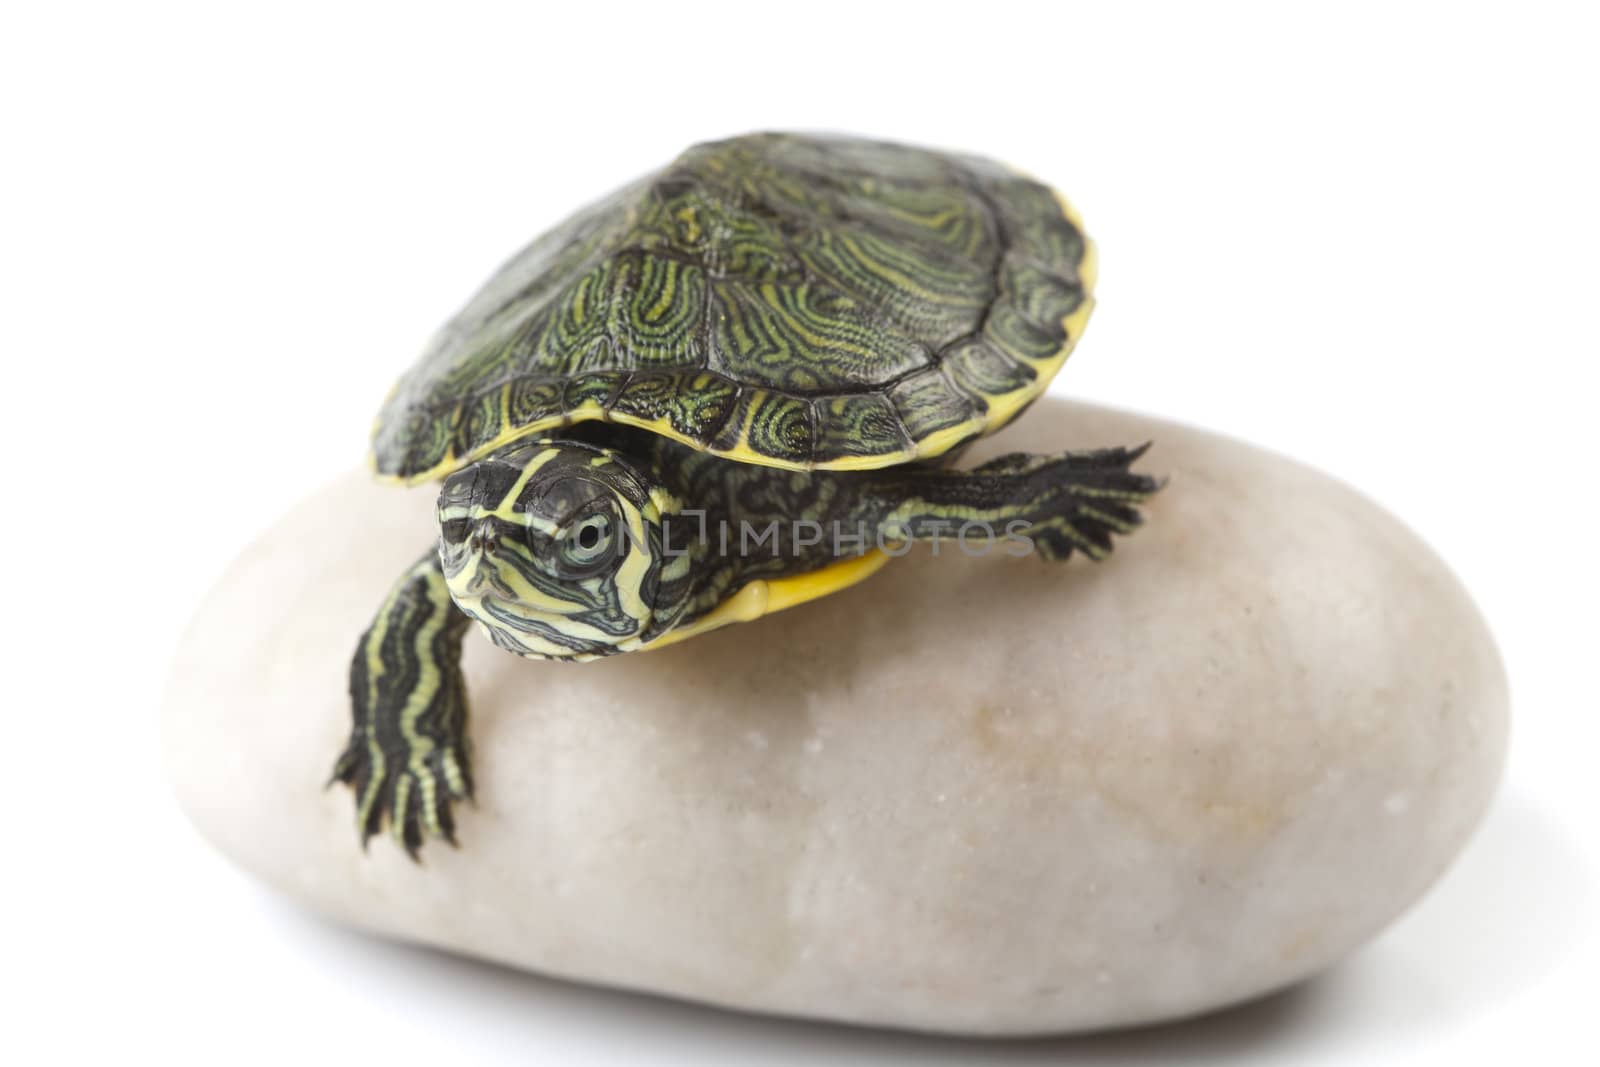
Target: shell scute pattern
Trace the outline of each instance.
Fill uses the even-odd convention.
[[[971,424],[982,416],[981,402],[959,389],[936,367],[898,382],[889,393],[889,398],[908,434],[914,440],[925,439],[939,433]]]
[[[711,344],[713,355],[710,365],[734,381],[759,385],[807,397],[880,384],[930,363],[929,349],[873,313],[871,308],[826,285],[766,283],[752,287],[738,280],[726,280],[713,286],[717,314]]]
[[[372,452],[379,474],[412,482],[438,476],[516,437],[590,417],[642,426],[727,458],[794,469],[874,467],[935,455],[1002,424],[1042,390],[1074,341],[1090,306],[1091,250],[1076,220],[1048,188],[984,160],[850,138],[763,134],[695,146],[667,168],[590,206],[537,240],[505,265],[441,333],[401,381],[378,417]]]
[[[861,393],[838,396],[818,401],[817,439],[814,443],[815,457],[820,462],[847,460],[854,457],[890,454],[909,451],[914,447],[897,412],[887,396],[874,393]]]
[[[728,422],[739,394],[738,387],[721,375],[703,371],[680,371],[676,372],[634,375],[609,408],[611,417],[617,421],[635,425],[667,425],[675,437],[702,447],[709,443],[712,434]]]
[[[1012,358],[981,337],[963,340],[947,352],[943,366],[951,381],[973,396],[997,397],[1032,387],[1039,375],[1031,366]]]

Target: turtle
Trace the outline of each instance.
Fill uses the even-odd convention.
[[[512,257],[433,338],[381,405],[368,458],[379,480],[408,485],[438,481],[437,538],[396,581],[357,644],[348,675],[353,728],[329,780],[353,787],[360,846],[386,826],[413,860],[429,837],[457,844],[455,804],[474,797],[461,647],[472,622],[500,649],[530,659],[585,661],[660,647],[831,594],[862,581],[915,542],[984,530],[1014,555],[1106,557],[1114,535],[1132,533],[1158,481],[1131,469],[1149,444],[1054,454],[1009,454],[966,470],[953,462],[968,442],[1002,428],[1043,392],[1079,338],[1092,308],[1096,253],[1075,211],[1050,187],[984,157],[845,135],[758,133],[693,145],[668,165],[575,213]]]

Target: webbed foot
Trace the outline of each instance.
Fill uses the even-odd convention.
[[[1150,446],[1048,454],[1006,454],[969,470],[890,469],[876,476],[878,497],[893,502],[884,524],[888,530],[909,532],[911,537],[952,536],[966,524],[977,524],[987,533],[1026,538],[1041,558],[1064,561],[1076,551],[1096,561],[1106,558],[1113,550],[1113,536],[1131,534],[1142,521],[1139,506],[1162,486],[1155,478],[1130,470]]]
[[[1138,507],[1162,487],[1160,481],[1129,469],[1151,447],[1149,443],[1133,448],[1116,448],[1045,455],[1011,454],[975,468],[974,474],[995,474],[1017,480],[1015,517],[1028,522],[1027,533],[1039,554],[1047,560],[1065,560],[1076,550],[1094,560],[1102,560],[1113,551],[1113,535],[1130,535],[1142,521]]]
[[[349,675],[354,724],[349,743],[337,761],[330,780],[350,784],[355,791],[357,828],[363,847],[387,823],[394,837],[414,860],[427,835],[456,844],[452,803],[472,798],[465,685],[460,667],[461,639],[469,621],[452,602],[435,552],[431,551],[396,584],[356,648]]]

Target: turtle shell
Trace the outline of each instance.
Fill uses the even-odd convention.
[[[401,378],[380,412],[373,438],[373,465],[380,476],[412,483],[441,476],[518,437],[589,418],[642,427],[731,460],[791,469],[864,469],[936,456],[1004,424],[1042,392],[1080,334],[1092,306],[1093,250],[1071,208],[1048,187],[985,159],[838,136],[758,134],[694,146],[663,170],[619,190],[547,232],[499,270]]]

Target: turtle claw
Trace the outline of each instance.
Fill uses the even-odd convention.
[[[466,766],[463,754],[442,747],[408,759],[405,753],[386,754],[358,729],[336,764],[329,786],[338,781],[352,786],[356,801],[356,829],[364,852],[372,838],[386,830],[414,861],[420,862],[420,848],[429,837],[441,838],[453,847],[459,847],[452,804],[472,800],[470,780],[460,769]]]
[[[351,664],[350,687],[353,727],[348,745],[336,761],[330,781],[350,784],[355,794],[357,832],[363,848],[385,827],[415,862],[427,837],[438,837],[456,846],[452,802],[472,799],[472,783],[466,730],[467,704],[460,666],[460,639],[468,620],[453,607],[434,552],[430,552],[397,584],[357,648]]]
[[[1135,447],[1031,456],[1005,456],[977,470],[1022,475],[1018,496],[1023,505],[1022,517],[1032,522],[1027,534],[1039,555],[1046,560],[1066,560],[1076,551],[1096,561],[1105,559],[1113,551],[1113,535],[1129,535],[1142,521],[1138,506],[1161,488],[1160,481],[1130,469],[1151,447],[1150,441]],[[1029,461],[1025,467],[1014,463],[1018,458]]]

